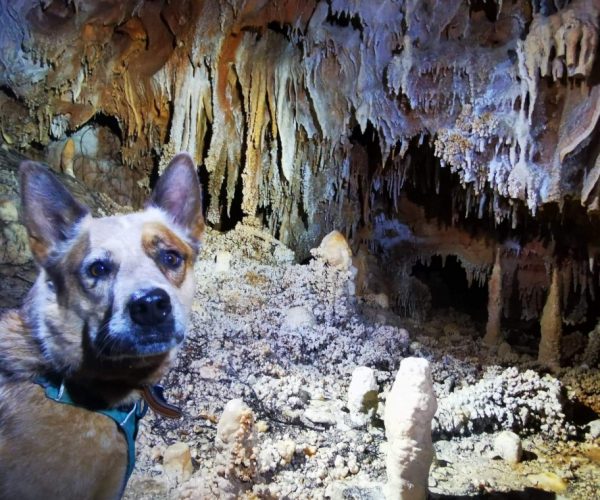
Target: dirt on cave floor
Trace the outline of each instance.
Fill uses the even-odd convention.
[[[429,321],[417,322],[401,318],[375,301],[352,295],[352,273],[330,267],[318,258],[304,265],[294,263],[293,253],[262,230],[240,224],[232,231],[223,234],[208,230],[196,269],[197,287],[188,337],[164,383],[167,400],[182,407],[185,416],[180,420],[166,420],[150,411],[142,421],[137,444],[137,465],[125,494],[125,499],[234,498],[331,498],[380,499],[385,478],[385,435],[382,419],[385,400],[402,358],[417,355],[430,361],[439,410],[433,423],[435,457],[428,480],[432,498],[600,498],[600,437],[587,426],[600,412],[600,370],[585,367],[565,368],[556,374],[545,373],[528,349],[509,348],[508,344],[489,350],[481,342],[485,326],[452,309],[433,312]],[[247,481],[238,483],[238,493],[228,495],[222,491],[222,470],[228,459],[219,456],[215,446],[216,424],[227,401],[240,397],[255,413],[253,459],[244,466]],[[347,393],[352,374],[357,365],[374,368],[380,389],[377,413],[367,425],[357,427],[348,416]],[[33,267],[3,267],[1,293],[4,307],[14,307],[34,278]],[[176,442],[186,443],[192,451],[194,473],[184,482],[167,475],[162,467],[165,448]],[[494,450],[494,438],[503,429],[513,430],[522,438],[523,460],[516,465],[503,461]],[[230,472],[241,466],[230,459]]]
[[[436,455],[428,483],[433,498],[600,498],[600,439],[589,432],[587,425],[600,411],[600,375],[598,369],[567,368],[556,374],[545,373],[530,354],[516,352],[507,346],[490,350],[480,342],[485,326],[473,323],[468,316],[451,310],[435,312],[429,321],[418,323],[403,319],[378,304],[352,296],[349,272],[333,269],[317,258],[305,265],[293,264],[293,253],[259,229],[240,225],[226,234],[208,232],[197,268],[197,289],[188,338],[164,383],[168,400],[182,406],[185,415],[181,421],[168,421],[149,412],[140,429],[137,467],[126,492],[126,498],[381,498],[381,486],[385,481],[385,435],[381,418],[386,397],[402,357],[421,356],[430,360],[439,408],[433,424]],[[246,493],[225,494],[218,486],[225,462],[215,449],[216,424],[227,401],[240,397],[254,411],[255,427],[252,464],[245,464]],[[364,427],[353,425],[348,416],[347,391],[355,366],[374,367],[379,387],[379,407],[372,421]],[[179,483],[163,471],[162,458],[167,446],[182,441],[191,447],[194,469],[191,479]],[[523,461],[512,465],[496,456],[493,441],[499,431],[510,428],[522,437]],[[229,463],[230,473],[242,465]]]

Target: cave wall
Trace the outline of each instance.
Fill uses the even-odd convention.
[[[240,220],[266,226],[302,258],[328,230],[338,229],[351,238],[356,252],[363,247],[379,251],[398,277],[394,286],[409,274],[414,261],[434,255],[458,255],[470,279],[486,280],[499,253],[504,256],[503,274],[509,282],[505,311],[516,286],[526,318],[541,314],[553,266],[562,268],[566,289],[585,295],[598,284],[596,267],[600,164],[598,119],[600,115],[600,74],[597,53],[600,0],[472,0],[292,1],[238,0],[172,1],[0,0],[0,135],[3,145],[41,159],[125,204],[140,205],[149,186],[174,152],[187,149],[201,166],[208,197],[208,222],[223,229]],[[425,198],[444,192],[454,201],[434,215],[407,193],[407,185],[426,185]],[[414,292],[405,288],[389,291],[400,303]],[[561,239],[563,227],[575,225],[581,230]]]

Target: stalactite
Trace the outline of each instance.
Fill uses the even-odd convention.
[[[241,174],[243,185],[243,212],[253,217],[258,210],[273,211],[256,192],[274,169],[282,169],[281,183],[272,188],[270,195],[298,197],[301,183],[296,182],[307,163],[317,170],[323,166],[308,143],[319,140],[328,170],[337,168],[350,150],[344,146],[354,121],[364,131],[372,123],[384,161],[392,161],[400,144],[401,159],[411,138],[433,133],[437,156],[480,194],[487,181],[490,189],[502,195],[526,200],[531,210],[562,195],[558,186],[560,164],[545,169],[535,163],[531,144],[537,140],[547,150],[552,144],[531,128],[532,113],[546,92],[539,88],[539,78],[552,73],[558,77],[562,63],[569,78],[589,76],[597,44],[597,0],[577,0],[547,18],[537,12],[523,43],[517,43],[530,11],[518,3],[497,2],[497,19],[471,21],[468,5],[454,0],[442,9],[426,7],[436,15],[423,16],[421,3],[385,4],[306,2],[302,5],[248,7],[240,2],[212,2],[192,7],[169,5],[143,6],[127,1],[103,14],[108,21],[99,24],[83,7],[61,28],[74,42],[71,53],[82,54],[81,62],[60,73],[52,69],[63,56],[34,28],[24,34],[13,26],[15,20],[26,26],[27,2],[11,3],[2,45],[24,46],[24,51],[4,51],[1,62],[23,75],[34,71],[41,85],[30,85],[18,93],[32,105],[43,144],[76,125],[75,106],[90,106],[118,117],[124,131],[123,158],[129,166],[146,160],[159,139],[169,137],[169,143],[158,152],[163,159],[178,149],[189,149],[200,162],[206,150],[212,200],[208,218],[216,222],[224,211],[229,213]],[[578,128],[564,128],[559,163],[578,150],[593,130],[598,113],[591,113]],[[51,107],[63,110],[49,118],[38,103],[46,85],[69,97],[73,104],[52,101]],[[577,123],[579,104],[598,101],[591,97],[565,105],[563,123]],[[303,211],[311,223],[323,224],[327,218],[313,205],[305,205]],[[348,16],[360,22],[360,30],[330,21],[330,9],[333,16]],[[296,208],[290,203],[283,214],[270,221],[275,232]],[[118,38],[120,50],[111,53],[102,49]],[[101,70],[106,67],[114,72],[107,88]],[[222,183],[226,182],[226,207],[219,206]],[[498,222],[511,214],[499,205]],[[209,124],[213,132],[209,147],[205,144]],[[351,197],[359,187],[349,185],[345,192]],[[285,36],[269,28],[278,23]],[[505,58],[507,53],[517,54],[517,62]],[[12,80],[4,77],[0,84],[12,86]],[[147,57],[149,50],[156,50],[157,59]],[[493,41],[487,27],[495,25]],[[553,157],[550,150],[544,153],[544,160]],[[344,195],[335,204],[345,205]],[[566,91],[568,99],[578,91]],[[297,229],[289,237],[298,238]],[[550,62],[552,46],[556,53]],[[270,140],[264,138],[268,127]]]

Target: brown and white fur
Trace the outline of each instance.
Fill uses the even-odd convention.
[[[192,159],[185,153],[175,157],[159,180],[143,212],[94,219],[86,207],[80,204],[44,166],[31,162],[21,164],[22,217],[28,232],[32,253],[40,268],[39,276],[20,310],[11,310],[0,318],[0,499],[113,499],[119,497],[127,463],[127,449],[124,437],[111,419],[90,409],[118,407],[139,397],[139,389],[158,380],[167,368],[176,348],[183,339],[194,289],[193,268],[203,227],[201,190]],[[47,398],[42,388],[32,381],[39,375],[60,377],[76,402],[86,408],[57,403]]]

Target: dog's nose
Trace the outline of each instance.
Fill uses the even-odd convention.
[[[133,297],[128,304],[130,315],[133,321],[139,325],[144,326],[148,326],[161,324],[170,317],[172,309],[169,295],[163,289],[155,288],[138,297]]]

